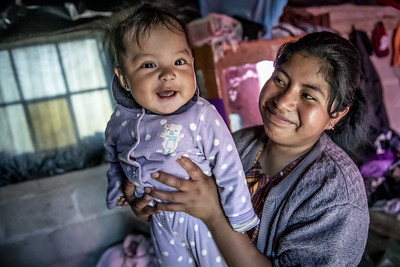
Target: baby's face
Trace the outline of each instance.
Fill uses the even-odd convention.
[[[176,33],[164,27],[159,27],[151,31],[148,38],[140,41],[140,46],[128,36],[124,40],[124,45],[126,49],[126,54],[124,57],[124,76],[129,90],[136,101],[143,107],[157,114],[167,114],[172,113],[189,101],[194,95],[196,88],[196,81],[194,67],[194,59],[191,50],[183,33]],[[123,81],[120,76],[121,85],[124,87]]]

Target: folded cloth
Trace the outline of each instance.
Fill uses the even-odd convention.
[[[242,40],[243,32],[241,23],[237,20],[226,15],[214,13],[210,13],[209,15],[192,21],[187,25],[189,33],[189,36],[191,43],[194,47],[199,47],[208,44],[212,47],[214,54],[214,62],[218,61],[224,54],[224,49],[225,45],[229,45],[235,52],[238,45]]]

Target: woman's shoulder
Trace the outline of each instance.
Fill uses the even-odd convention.
[[[361,175],[357,166],[347,154],[346,152],[337,145],[326,135],[324,135],[321,140],[323,144],[323,150],[313,163],[310,166],[304,178],[306,184],[309,184],[311,180],[316,186],[316,190],[332,200],[331,204],[335,205],[348,204],[356,206],[363,209],[367,208],[365,186]]]
[[[337,169],[341,173],[346,174],[346,176],[350,175],[352,176],[356,175],[361,177],[358,167],[346,152],[331,139],[328,135],[325,134],[321,136],[321,140],[323,143],[323,149],[321,155],[320,160],[323,161],[326,166],[331,166],[331,168]]]
[[[256,125],[258,126],[253,126],[241,129],[232,133],[232,135],[237,146],[249,143],[260,139],[265,141],[267,137],[265,133],[263,125]]]

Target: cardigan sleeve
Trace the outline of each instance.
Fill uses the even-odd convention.
[[[294,224],[287,228],[284,234],[278,238],[276,248],[277,254],[274,258],[274,266],[357,266],[361,259],[365,246],[368,233],[368,228],[369,216],[365,211],[349,204],[333,206],[317,213],[310,212],[308,219]]]
[[[276,222],[273,259],[276,266],[357,266],[361,260],[367,241],[369,225],[369,214],[364,183],[357,167],[343,151],[331,142],[327,142],[328,144],[320,155],[303,173],[293,189],[282,202],[283,207],[279,218]]]

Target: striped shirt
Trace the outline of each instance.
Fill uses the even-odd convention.
[[[253,166],[246,174],[246,180],[249,190],[251,197],[251,199],[255,212],[259,218],[262,218],[262,212],[266,198],[271,188],[281,182],[284,178],[288,176],[301,161],[306,155],[306,154],[303,155],[289,164],[284,169],[274,176],[272,178],[267,174],[263,172],[259,160],[265,147],[265,143],[264,145],[260,147],[256,156],[253,162]],[[247,232],[253,244],[257,244],[257,238],[259,230],[260,222],[259,224]]]

